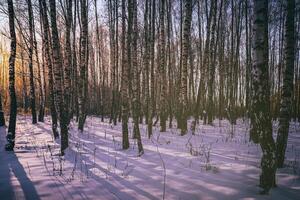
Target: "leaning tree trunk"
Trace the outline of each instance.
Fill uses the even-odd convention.
[[[185,0],[185,10],[184,25],[183,30],[182,51],[182,64],[181,85],[181,91],[180,89],[181,96],[180,94],[181,99],[181,103],[180,107],[181,111],[181,123],[180,121],[181,129],[181,135],[185,135],[187,132],[187,120],[188,116],[187,109],[187,84],[188,68],[187,70],[188,62],[188,53],[190,42],[190,33],[192,17],[192,2],[188,0]]]
[[[11,41],[10,48],[9,69],[9,84],[10,104],[10,114],[8,131],[7,138],[7,142],[8,142],[5,147],[6,150],[13,150],[15,142],[15,133],[16,125],[17,107],[17,103],[15,89],[15,68],[16,48],[16,39],[15,28],[14,19],[15,17],[13,5],[13,0],[7,0],[8,8],[9,21],[10,35]]]
[[[88,32],[87,6],[87,2],[86,0],[82,0],[80,1],[81,15],[81,21],[82,25],[80,35],[81,48],[80,49],[80,75],[78,84],[79,90],[79,96],[78,94],[79,100],[79,116],[78,129],[82,131],[83,131],[86,117],[86,111],[85,113],[86,104],[85,106],[86,101],[85,90],[85,83],[86,79],[87,67],[88,60],[86,59],[87,57],[87,48],[88,40],[87,42]]]
[[[35,86],[34,82],[33,65],[33,50],[34,46],[33,29],[33,14],[31,0],[27,0],[28,9],[29,31],[30,35],[29,38],[29,45],[28,54],[29,58],[28,65],[29,63],[30,81],[30,98],[32,117],[32,122],[33,124],[37,123],[37,117],[35,103],[36,98],[35,97]]]
[[[252,78],[253,82],[252,89],[253,96],[252,97],[252,110],[251,127],[250,131],[253,136],[255,134],[259,141],[263,153],[261,161],[261,167],[262,171],[260,177],[260,185],[263,189],[262,193],[268,193],[271,187],[275,186],[276,161],[275,150],[275,144],[272,135],[272,125],[270,113],[270,90],[268,82],[269,78],[268,65],[268,0],[254,0],[254,6],[253,43],[253,55]]]
[[[295,0],[287,0],[287,14],[285,26],[285,71],[283,77],[283,86],[281,96],[280,116],[279,121],[279,126],[277,138],[277,167],[283,167],[286,147],[287,143],[289,128],[289,122],[291,118],[292,106],[293,82],[294,73],[295,47],[295,38],[294,40],[295,32],[295,28],[294,24],[295,18]]]
[[[64,151],[68,146],[68,131],[67,122],[66,107],[64,103],[63,94],[63,87],[62,77],[63,75],[61,70],[63,66],[61,57],[61,53],[59,40],[57,27],[56,16],[56,8],[55,1],[49,0],[50,6],[50,10],[52,37],[52,54],[54,81],[54,86],[55,100],[57,104],[57,110],[59,114],[60,127],[61,131],[61,154],[64,155]]]
[[[55,101],[54,96],[54,86],[53,73],[53,69],[50,51],[50,42],[49,27],[49,23],[47,13],[47,8],[46,1],[44,0],[39,0],[39,4],[43,29],[43,43],[45,58],[45,68],[48,69],[48,76],[49,90],[49,94],[50,110],[52,122],[52,129],[53,135],[55,139],[59,137],[59,135],[57,129],[57,114],[54,101]]]

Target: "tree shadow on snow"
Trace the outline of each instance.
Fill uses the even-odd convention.
[[[0,199],[8,199],[6,200],[15,199],[38,200],[40,199],[38,194],[33,184],[29,178],[28,179],[27,173],[22,165],[19,161],[18,158],[14,152],[8,152],[4,150],[5,140],[5,129],[0,127]]]

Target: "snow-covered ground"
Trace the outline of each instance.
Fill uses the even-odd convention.
[[[18,116],[15,152],[4,152],[3,147],[5,143],[5,128],[0,128],[0,199],[129,199],[183,199],[187,200],[202,199],[300,199],[300,123],[291,123],[286,157],[286,167],[277,171],[277,179],[278,187],[271,190],[270,195],[264,196],[258,195],[259,190],[257,186],[260,172],[259,168],[261,153],[259,146],[249,142],[249,125],[247,121],[239,120],[236,126],[232,126],[226,121],[215,120],[214,126],[204,125],[200,122],[195,135],[180,136],[180,131],[175,128],[159,133],[159,124],[153,129],[154,134],[151,139],[147,139],[147,130],[145,125],[140,125],[145,154],[138,158],[136,141],[130,139],[130,149],[122,151],[121,136],[121,123],[114,127],[106,120],[102,123],[99,117],[88,117],[86,122],[85,131],[81,133],[77,131],[77,125],[72,121],[70,128],[70,147],[63,158],[59,156],[59,141],[53,141],[50,118],[46,118],[46,122],[32,125],[30,116]],[[274,135],[277,130],[277,123],[274,123]],[[130,125],[130,138],[132,134],[132,129]]]

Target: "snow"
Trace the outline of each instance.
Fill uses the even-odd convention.
[[[114,126],[108,123],[108,118],[102,123],[100,118],[91,116],[87,118],[83,134],[77,130],[77,123],[71,122],[70,128],[70,146],[63,157],[59,156],[59,140],[54,142],[51,131],[51,122],[49,117],[46,118],[45,123],[31,124],[31,118],[27,116],[18,116],[15,152],[4,152],[3,148],[5,143],[5,127],[0,128],[0,199],[126,199],[164,199],[182,199],[186,200],[201,199],[300,199],[300,123],[292,123],[290,128],[285,167],[277,171],[277,179],[278,187],[271,190],[269,195],[265,196],[259,195],[258,183],[260,171],[259,167],[260,163],[261,151],[259,146],[249,142],[249,122],[239,119],[236,126],[232,126],[225,120],[214,120],[214,126],[199,124],[195,135],[188,134],[180,137],[180,131],[175,127],[162,133],[159,132],[159,124],[153,128],[154,135],[148,140],[146,125],[140,125],[145,154],[139,158],[136,141],[130,139],[130,149],[122,150],[121,124]],[[132,124],[129,124],[130,138],[132,138]],[[274,123],[274,137],[279,123]]]

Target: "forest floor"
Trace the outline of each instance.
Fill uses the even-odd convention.
[[[59,140],[55,141],[52,136],[50,118],[46,118],[44,123],[32,125],[30,116],[18,116],[17,123],[16,147],[14,152],[4,152],[5,136],[5,127],[0,128],[0,199],[116,199],[126,200],[137,199],[179,199],[183,200],[214,199],[300,199],[300,123],[291,123],[287,150],[285,167],[277,171],[277,179],[278,187],[271,190],[269,195],[262,196],[258,194],[260,190],[258,186],[260,170],[260,163],[261,151],[259,146],[249,141],[249,121],[238,120],[237,125],[232,126],[225,120],[214,120],[214,126],[204,125],[200,122],[194,136],[190,133],[184,136],[180,136],[180,131],[175,127],[164,132],[159,132],[159,124],[153,128],[154,135],[148,140],[146,125],[140,125],[145,154],[138,158],[136,142],[130,138],[130,149],[122,150],[121,124],[114,126],[108,123],[108,118],[102,123],[100,118],[91,116],[87,118],[84,133],[78,132],[76,123],[72,122],[70,126],[70,143],[65,156],[59,156]],[[274,123],[274,138],[276,134],[278,123]],[[129,131],[132,139],[132,127],[130,122]]]

